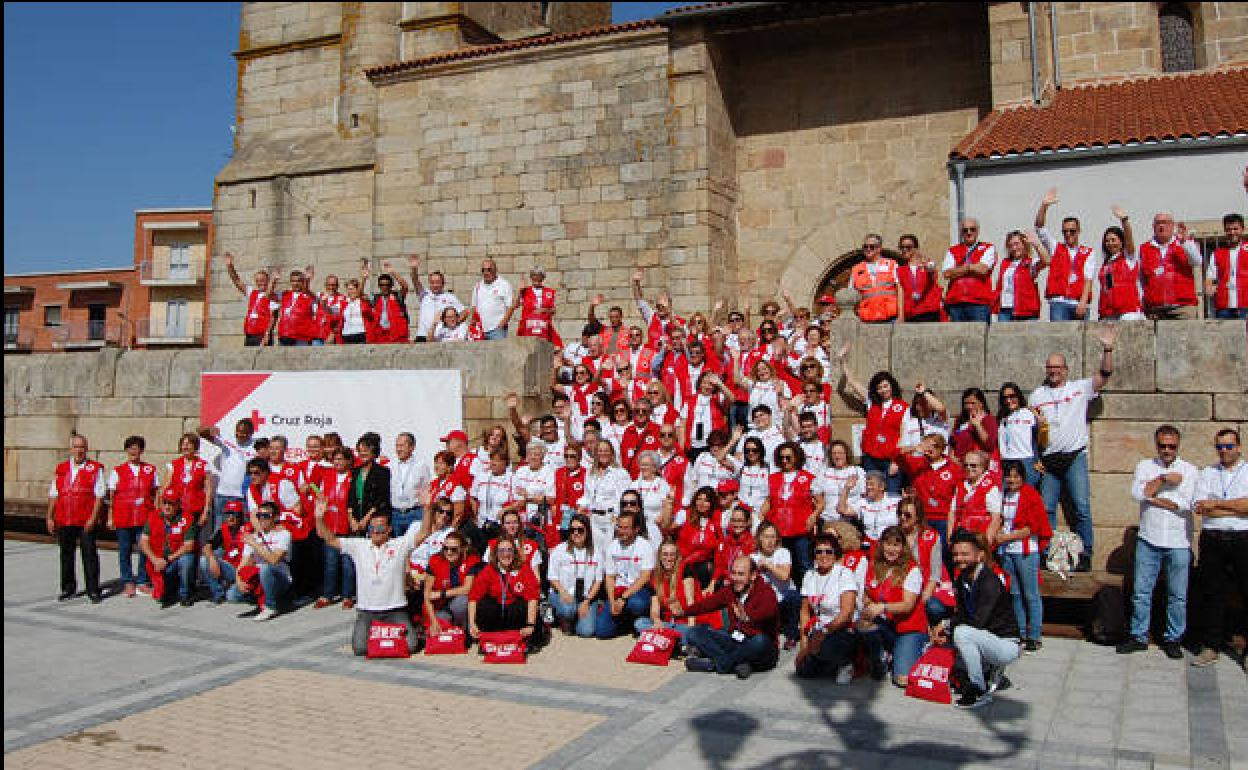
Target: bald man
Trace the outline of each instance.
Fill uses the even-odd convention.
[[[994,245],[980,240],[980,225],[975,218],[965,218],[959,226],[960,242],[948,248],[942,266],[942,274],[946,282],[944,302],[950,321],[958,322],[969,321],[988,322],[994,295],[992,284],[992,274],[997,259]]]

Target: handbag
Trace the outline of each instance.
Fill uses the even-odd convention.
[[[952,703],[952,694],[950,684],[951,673],[955,662],[955,653],[953,648],[945,646],[930,646],[909,672],[906,690],[906,695],[912,697],[937,703],[948,704]]]
[[[402,624],[374,622],[370,628],[367,650],[367,658],[408,658],[410,654],[407,638],[407,626]]]
[[[426,641],[425,655],[441,655],[462,654],[466,653],[466,635],[462,628],[452,626],[442,629],[438,634],[428,634]]]
[[[526,662],[526,645],[520,631],[481,632],[479,641],[481,649],[485,656],[483,660],[487,663],[514,664],[522,664]]]
[[[679,633],[669,628],[661,629],[647,629],[641,633],[637,642],[626,658],[626,662],[660,666],[667,666],[680,638]]]

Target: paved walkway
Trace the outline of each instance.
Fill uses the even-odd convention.
[[[744,680],[622,664],[631,641],[600,642],[562,639],[525,666],[486,666],[474,656],[454,660],[364,661],[345,652],[350,612],[304,609],[263,625],[236,618],[237,605],[158,609],[150,599],[114,597],[95,607],[82,598],[56,603],[56,559],[53,547],[6,541],[4,552],[5,766],[122,768],[230,766],[240,753],[271,767],[337,768],[362,766],[358,747],[372,746],[421,766],[629,768],[991,767],[1248,768],[1248,679],[1229,659],[1203,671],[1169,661],[1157,650],[1124,658],[1095,645],[1057,639],[1010,669],[1016,686],[985,709],[970,713],[908,699],[893,687],[860,681],[848,687],[795,680],[788,656],[777,671]],[[114,553],[102,553],[105,580],[118,574]]]

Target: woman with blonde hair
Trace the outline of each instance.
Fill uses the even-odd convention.
[[[927,638],[927,624],[923,605],[918,601],[923,589],[923,577],[901,528],[893,526],[884,530],[873,553],[861,596],[862,606],[858,621],[858,633],[868,653],[873,679],[882,680],[886,669],[886,653],[892,654],[892,678],[895,685],[905,687],[911,669],[918,660]]]
[[[653,592],[649,617],[638,617],[634,622],[634,628],[638,633],[653,628],[669,628],[679,633],[682,645],[686,642],[686,634],[697,621],[685,613],[685,607],[697,600],[699,592],[695,579],[686,573],[684,557],[676,543],[669,539],[659,547],[651,577]]]

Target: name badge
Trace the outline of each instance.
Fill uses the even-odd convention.
[[[1162,276],[1165,272],[1164,266],[1159,266],[1154,269],[1154,274],[1158,276]]]
[[[916,302],[917,302],[921,299],[921,295],[919,292],[916,292],[912,293],[912,299]]]
[[[739,630],[735,630],[731,635],[732,639],[737,642],[743,642],[745,639],[745,635]]]

